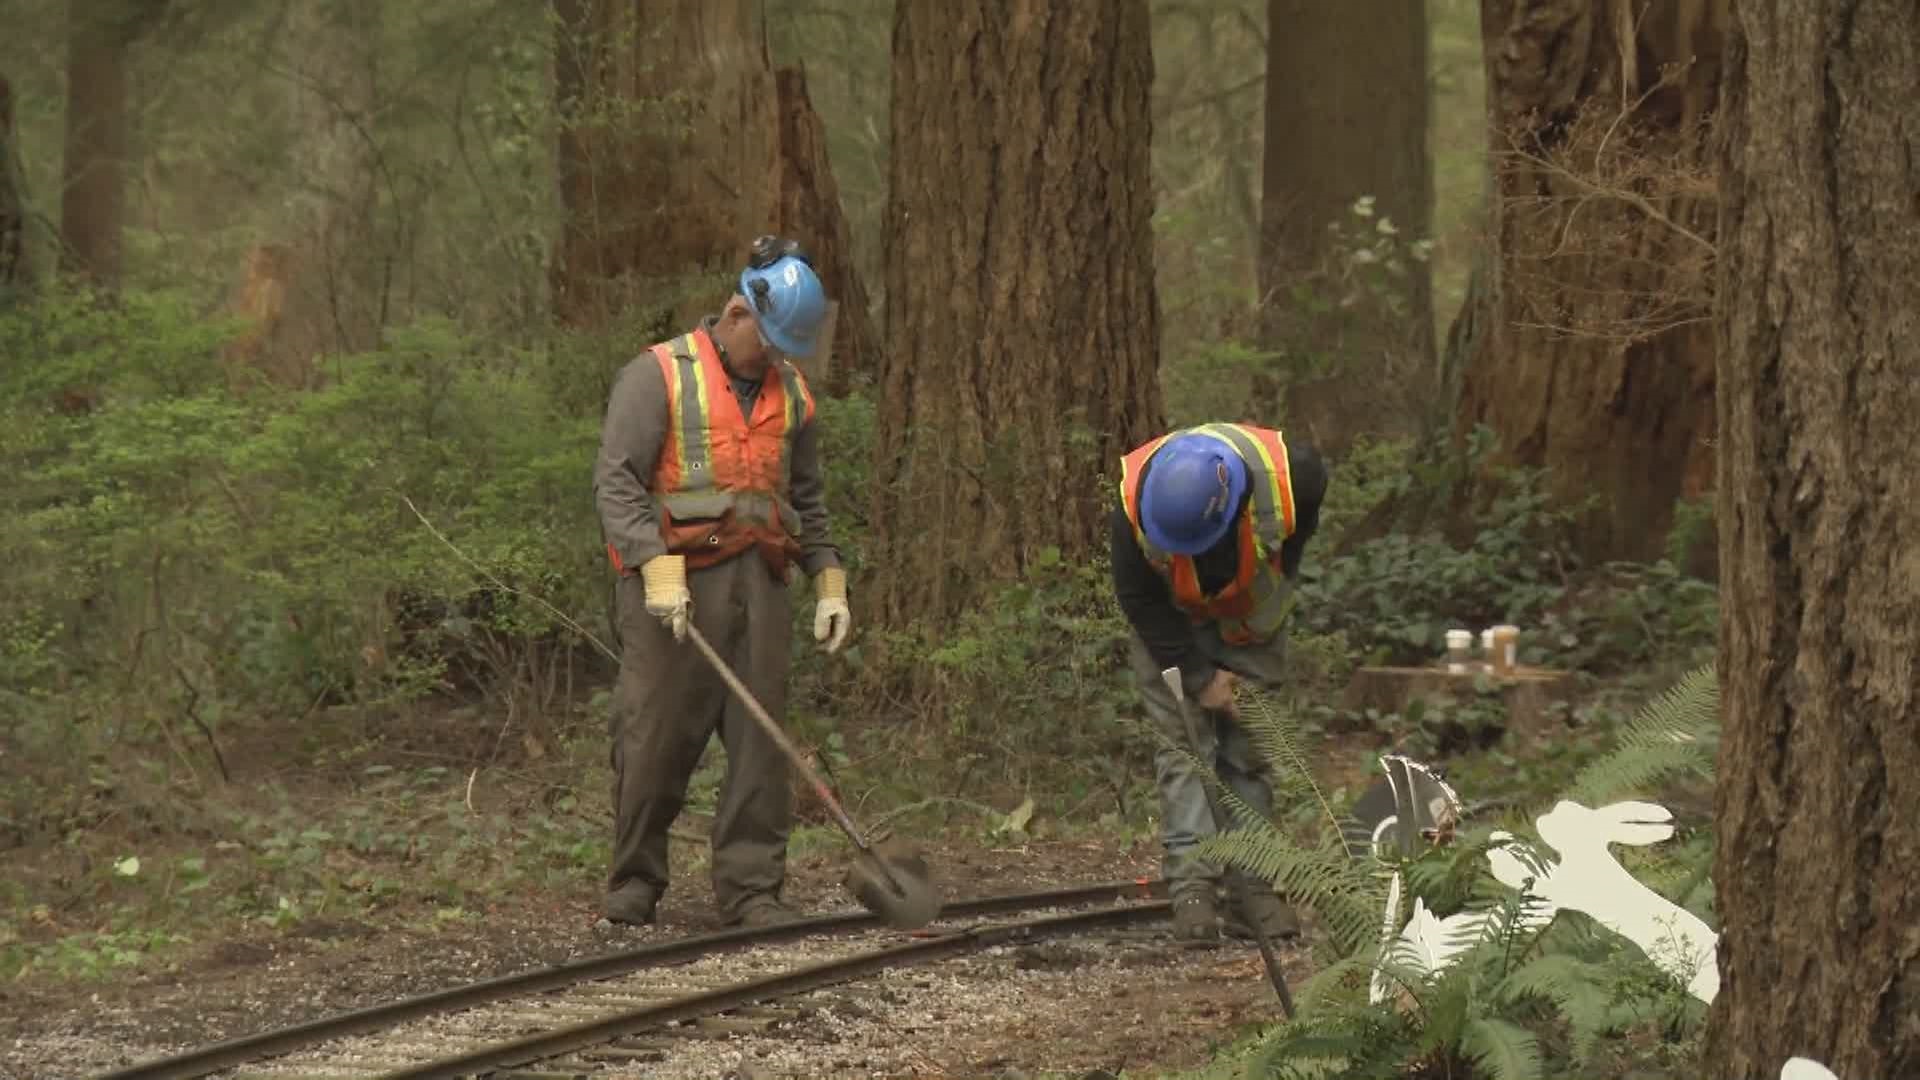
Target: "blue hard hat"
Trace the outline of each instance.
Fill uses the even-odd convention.
[[[1151,458],[1141,494],[1142,530],[1155,547],[1172,554],[1192,556],[1208,550],[1228,533],[1249,480],[1246,467],[1240,456],[1220,441],[1200,434],[1181,434],[1168,439]]]
[[[740,275],[740,293],[751,302],[763,334],[772,345],[786,355],[809,357],[815,352],[818,334],[827,312],[827,300],[824,287],[803,255],[786,254],[763,265],[749,265]]]

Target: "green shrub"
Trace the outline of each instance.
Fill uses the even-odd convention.
[[[1360,543],[1343,555],[1329,556],[1310,547],[1302,569],[1300,624],[1310,634],[1342,636],[1364,664],[1424,665],[1441,657],[1446,630],[1509,623],[1522,628],[1521,661],[1593,672],[1625,672],[1660,658],[1684,667],[1699,663],[1717,635],[1717,590],[1713,583],[1686,576],[1670,561],[1581,568],[1565,540],[1578,508],[1558,506],[1548,497],[1540,470],[1494,469],[1494,497],[1456,542],[1437,528],[1387,535]],[[1335,522],[1357,521],[1369,507],[1418,485],[1445,485],[1446,476],[1410,469],[1402,450],[1389,444],[1362,448],[1358,456],[1359,492],[1338,498],[1348,467],[1338,468],[1328,501]],[[1468,467],[1490,448],[1482,445],[1471,452]]]
[[[1455,627],[1483,627],[1502,622],[1530,625],[1564,594],[1564,554],[1552,540],[1570,513],[1552,506],[1532,473],[1510,470],[1499,477],[1505,487],[1464,547],[1456,547],[1437,531],[1412,534],[1392,534],[1359,544],[1348,554],[1303,563],[1300,615],[1304,627],[1319,633],[1342,632],[1369,664],[1423,663],[1441,654],[1446,630]]]
[[[122,739],[164,738],[182,765],[216,740],[224,718],[240,713],[287,722],[329,704],[399,704],[437,693],[531,689],[551,701],[559,671],[576,662],[580,636],[520,589],[569,612],[599,611],[607,579],[589,485],[599,416],[574,417],[553,404],[547,371],[435,320],[395,329],[377,352],[332,360],[324,388],[296,394],[230,392],[215,357],[221,336],[169,298],[130,293],[116,305],[58,293],[0,317],[7,395],[0,423],[0,464],[13,480],[0,495],[0,549],[9,582],[0,597],[0,699],[11,719],[0,737],[35,760],[80,761]],[[17,823],[62,800],[30,789],[7,809]],[[91,409],[57,409],[63,388],[84,387]]]

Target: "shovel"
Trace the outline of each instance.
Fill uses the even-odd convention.
[[[929,880],[928,868],[919,853],[891,839],[872,845],[796,746],[690,621],[686,628],[689,638],[800,772],[857,851],[843,884],[862,905],[895,928],[908,930],[922,928],[937,917],[943,904]]]
[[[1258,949],[1266,972],[1280,1002],[1284,1016],[1291,1021],[1295,1013],[1294,1004],[1281,967],[1263,926],[1247,911],[1245,920]],[[1188,709],[1179,667],[1168,667],[1161,672],[1161,678],[1171,693],[1185,720],[1191,749],[1197,755],[1200,750],[1199,732],[1193,709]],[[1202,779],[1202,786],[1217,827],[1224,827],[1229,820],[1210,782]],[[1249,889],[1259,887],[1257,879],[1243,871],[1237,871],[1242,879],[1242,888]]]

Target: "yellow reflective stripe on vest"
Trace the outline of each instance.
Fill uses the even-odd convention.
[[[1150,562],[1163,562],[1166,556],[1152,545],[1145,536],[1138,510],[1138,495],[1131,499],[1133,479],[1128,462],[1133,455],[1130,453],[1121,457],[1121,475],[1118,486],[1121,499],[1133,530],[1136,542]],[[1157,449],[1178,432],[1170,432],[1152,440],[1144,447],[1146,452],[1141,458],[1142,462],[1150,461]]]
[[[1270,562],[1263,562],[1257,571],[1251,587],[1253,611],[1242,620],[1223,620],[1219,625],[1223,639],[1230,643],[1265,642],[1271,640],[1282,628],[1291,605],[1292,585]]]
[[[1256,514],[1256,538],[1265,549],[1276,549],[1286,538],[1287,532],[1282,503],[1286,496],[1282,488],[1284,462],[1275,462],[1263,443],[1230,424],[1208,424],[1194,430],[1227,443],[1257,474],[1249,485],[1253,495]]]
[[[679,432],[678,446],[679,486],[682,491],[698,491],[712,487],[712,464],[709,423],[710,392],[700,356],[697,337],[687,333],[673,352],[677,361],[678,387],[669,391],[670,422]]]
[[[783,494],[790,490],[791,484],[793,448],[804,420],[806,403],[797,369],[789,362],[783,362],[778,365],[783,390],[785,427],[783,433],[784,448],[781,457],[780,490]]]
[[[789,439],[799,430],[805,416],[805,402],[798,373],[791,364],[782,362],[778,368],[782,384],[786,427],[785,433]]]

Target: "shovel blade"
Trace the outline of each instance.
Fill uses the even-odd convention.
[[[890,838],[864,852],[857,851],[845,881],[846,887],[861,904],[895,928],[907,930],[923,928],[939,916],[942,905],[937,890],[933,887],[925,860],[919,853]]]

